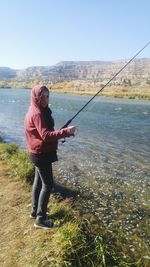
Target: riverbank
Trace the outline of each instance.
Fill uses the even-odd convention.
[[[111,85],[109,85],[104,88],[100,94],[102,96],[120,98],[137,99],[150,100],[150,86],[131,86],[125,85],[127,86],[109,84]],[[85,82],[87,81],[72,81],[68,82],[59,82],[54,84],[49,87],[53,92],[62,93],[69,93],[83,95],[95,95],[107,82],[103,84],[99,82],[95,83],[91,81]]]
[[[102,241],[99,236],[94,237],[91,231],[88,221],[80,217],[78,212],[72,208],[73,202],[68,199],[61,199],[56,196],[52,195],[50,199],[49,209],[51,218],[59,226],[50,230],[39,230],[34,228],[33,225],[34,221],[29,218],[31,207],[30,201],[31,195],[31,184],[25,182],[33,179],[32,167],[27,160],[26,153],[18,151],[17,147],[13,145],[0,144],[0,188],[1,208],[0,214],[1,218],[0,223],[0,240],[1,244],[0,253],[0,261],[2,267],[14,266],[19,267],[21,266],[26,267],[30,266],[35,267],[49,266],[53,267],[58,266],[92,266],[100,266],[101,262],[105,267],[104,253],[102,243]],[[20,160],[24,158],[24,163]]]
[[[94,266],[107,267],[111,266],[124,267],[149,267],[149,260],[148,256],[135,259],[128,257],[119,245],[119,236],[117,237],[118,241],[118,246],[115,240],[115,236],[110,232],[105,231],[92,215],[84,215],[82,208],[82,202],[80,198],[75,200],[72,198],[63,198],[53,193],[50,199],[49,206],[50,216],[59,227],[49,230],[43,231],[34,229],[33,222],[29,217],[31,206],[30,200],[31,196],[31,185],[34,173],[33,167],[28,160],[27,152],[21,150],[21,152],[15,144],[6,144],[0,143],[0,178],[1,218],[0,228],[1,236],[1,247],[0,260],[3,267],[14,266],[21,266],[26,267],[30,266],[35,267],[41,266],[58,267],[70,266],[75,267]]]
[[[69,250],[72,250],[72,255],[73,257],[75,246],[74,242],[78,242],[77,234],[81,236],[79,227],[77,222],[74,222],[71,210],[71,202],[64,200],[59,203],[52,197],[50,202],[50,206],[53,217],[57,223],[61,223],[61,227],[49,230],[45,230],[41,231],[34,229],[33,225],[34,221],[29,218],[31,207],[30,203],[31,193],[31,188],[17,177],[10,177],[10,168],[1,162],[0,163],[0,172],[1,174],[0,187],[1,209],[0,214],[1,218],[0,229],[0,243],[1,241],[0,255],[1,267],[15,266],[17,267],[24,266],[22,267],[35,266],[68,266],[64,264],[70,261],[70,254]],[[76,266],[80,266],[77,262]]]
[[[67,93],[81,95],[90,95],[92,96],[98,92],[104,85],[104,84],[99,83],[95,83],[91,81],[85,82],[87,81],[69,81],[65,82],[59,82],[52,84],[46,84],[44,83],[49,89],[50,90],[55,93]],[[109,85],[99,94],[102,96],[120,98],[135,99],[150,100],[150,85],[145,86],[131,86],[125,85],[127,86],[115,85]],[[0,81],[0,88],[23,88],[30,89],[35,85],[37,85],[33,82],[28,83],[24,82],[8,82]],[[41,82],[37,81],[37,84]]]

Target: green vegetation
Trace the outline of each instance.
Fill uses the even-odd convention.
[[[98,83],[91,81],[65,81],[63,82],[59,82],[53,83],[43,82],[52,92],[61,93],[68,93],[84,95],[93,95],[101,89],[104,85],[104,84],[97,82]],[[150,88],[149,81],[148,81],[146,86],[144,85],[143,87],[136,85],[138,86],[132,86],[129,84],[125,84],[123,87],[121,84],[115,85],[111,84],[100,93],[100,95],[105,96],[120,98],[136,99],[149,100],[150,100]],[[34,80],[30,82],[16,82],[0,81],[0,87],[4,88],[6,87],[27,88],[31,88],[36,85],[41,83],[40,82],[39,80]]]
[[[6,230],[3,228],[3,237],[8,243],[7,236],[9,233],[9,240],[14,243],[10,251],[7,250],[3,252],[4,266],[17,266],[48,267],[111,267],[148,267],[150,262],[148,257],[142,257],[136,261],[135,259],[125,257],[125,252],[123,247],[123,243],[125,239],[124,233],[120,231],[120,236],[115,236],[116,233],[111,231],[105,231],[98,222],[96,218],[91,214],[83,215],[82,206],[80,199],[76,201],[68,199],[60,199],[60,197],[54,194],[51,197],[49,205],[49,209],[51,212],[51,217],[58,226],[50,231],[40,231],[31,229],[31,221],[27,220],[27,210],[25,202],[29,197],[31,189],[30,183],[32,182],[34,172],[32,164],[29,162],[27,153],[21,150],[14,144],[10,144],[0,143],[0,162],[3,166],[7,166],[7,171],[9,182],[13,184],[17,178],[17,187],[22,187],[18,185],[24,181],[30,182],[28,186],[21,188],[19,192],[15,185],[13,188],[13,202],[16,194],[17,205],[16,202],[12,208],[16,206],[19,210],[22,209],[20,220],[21,220],[20,227],[15,229],[15,233],[13,233],[12,224],[19,225],[19,222],[14,220],[14,208],[11,214],[11,206],[9,209],[9,215],[13,218],[6,218],[12,221],[10,228],[8,224]],[[115,229],[119,227],[113,222]],[[122,247],[120,246],[119,239],[122,241]],[[9,185],[7,189],[12,190]],[[4,177],[5,183],[6,185],[6,177]],[[3,190],[0,194],[2,196]],[[117,247],[117,241],[119,245]],[[19,207],[19,202],[21,206]],[[19,220],[17,215],[17,220]]]
[[[1,143],[0,146],[0,160],[5,160],[9,165],[11,169],[11,175],[14,176],[21,177],[19,178],[24,179],[29,182],[32,182],[34,176],[34,172],[32,164],[29,161],[27,152],[19,150],[18,146],[15,144],[9,144]]]

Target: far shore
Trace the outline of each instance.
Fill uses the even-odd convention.
[[[125,87],[121,86],[112,86],[114,85],[104,88],[104,89],[99,95],[107,97],[121,98],[134,99],[150,100],[150,86],[129,86]],[[87,95],[92,96],[96,94],[102,87],[103,86],[98,85],[98,84],[94,86],[84,83],[79,86],[76,82],[60,82],[62,83],[58,83],[52,84],[54,85],[44,83],[49,89],[50,90],[55,93],[63,93],[63,94],[67,93],[81,95]],[[17,83],[8,83],[4,84],[0,81],[0,88],[18,88],[31,89],[36,84],[32,83],[21,83],[23,82]]]

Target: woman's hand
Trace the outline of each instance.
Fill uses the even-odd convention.
[[[66,129],[69,129],[70,135],[73,136],[74,136],[75,131],[76,127],[74,126],[70,126]]]

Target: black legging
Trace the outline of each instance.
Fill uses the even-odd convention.
[[[44,163],[37,165],[39,166],[35,166],[35,176],[33,185],[32,190],[32,212],[36,213],[36,221],[40,222],[46,219],[46,217],[47,207],[51,191],[53,187],[53,181],[52,164],[48,162],[46,162],[43,164]]]

